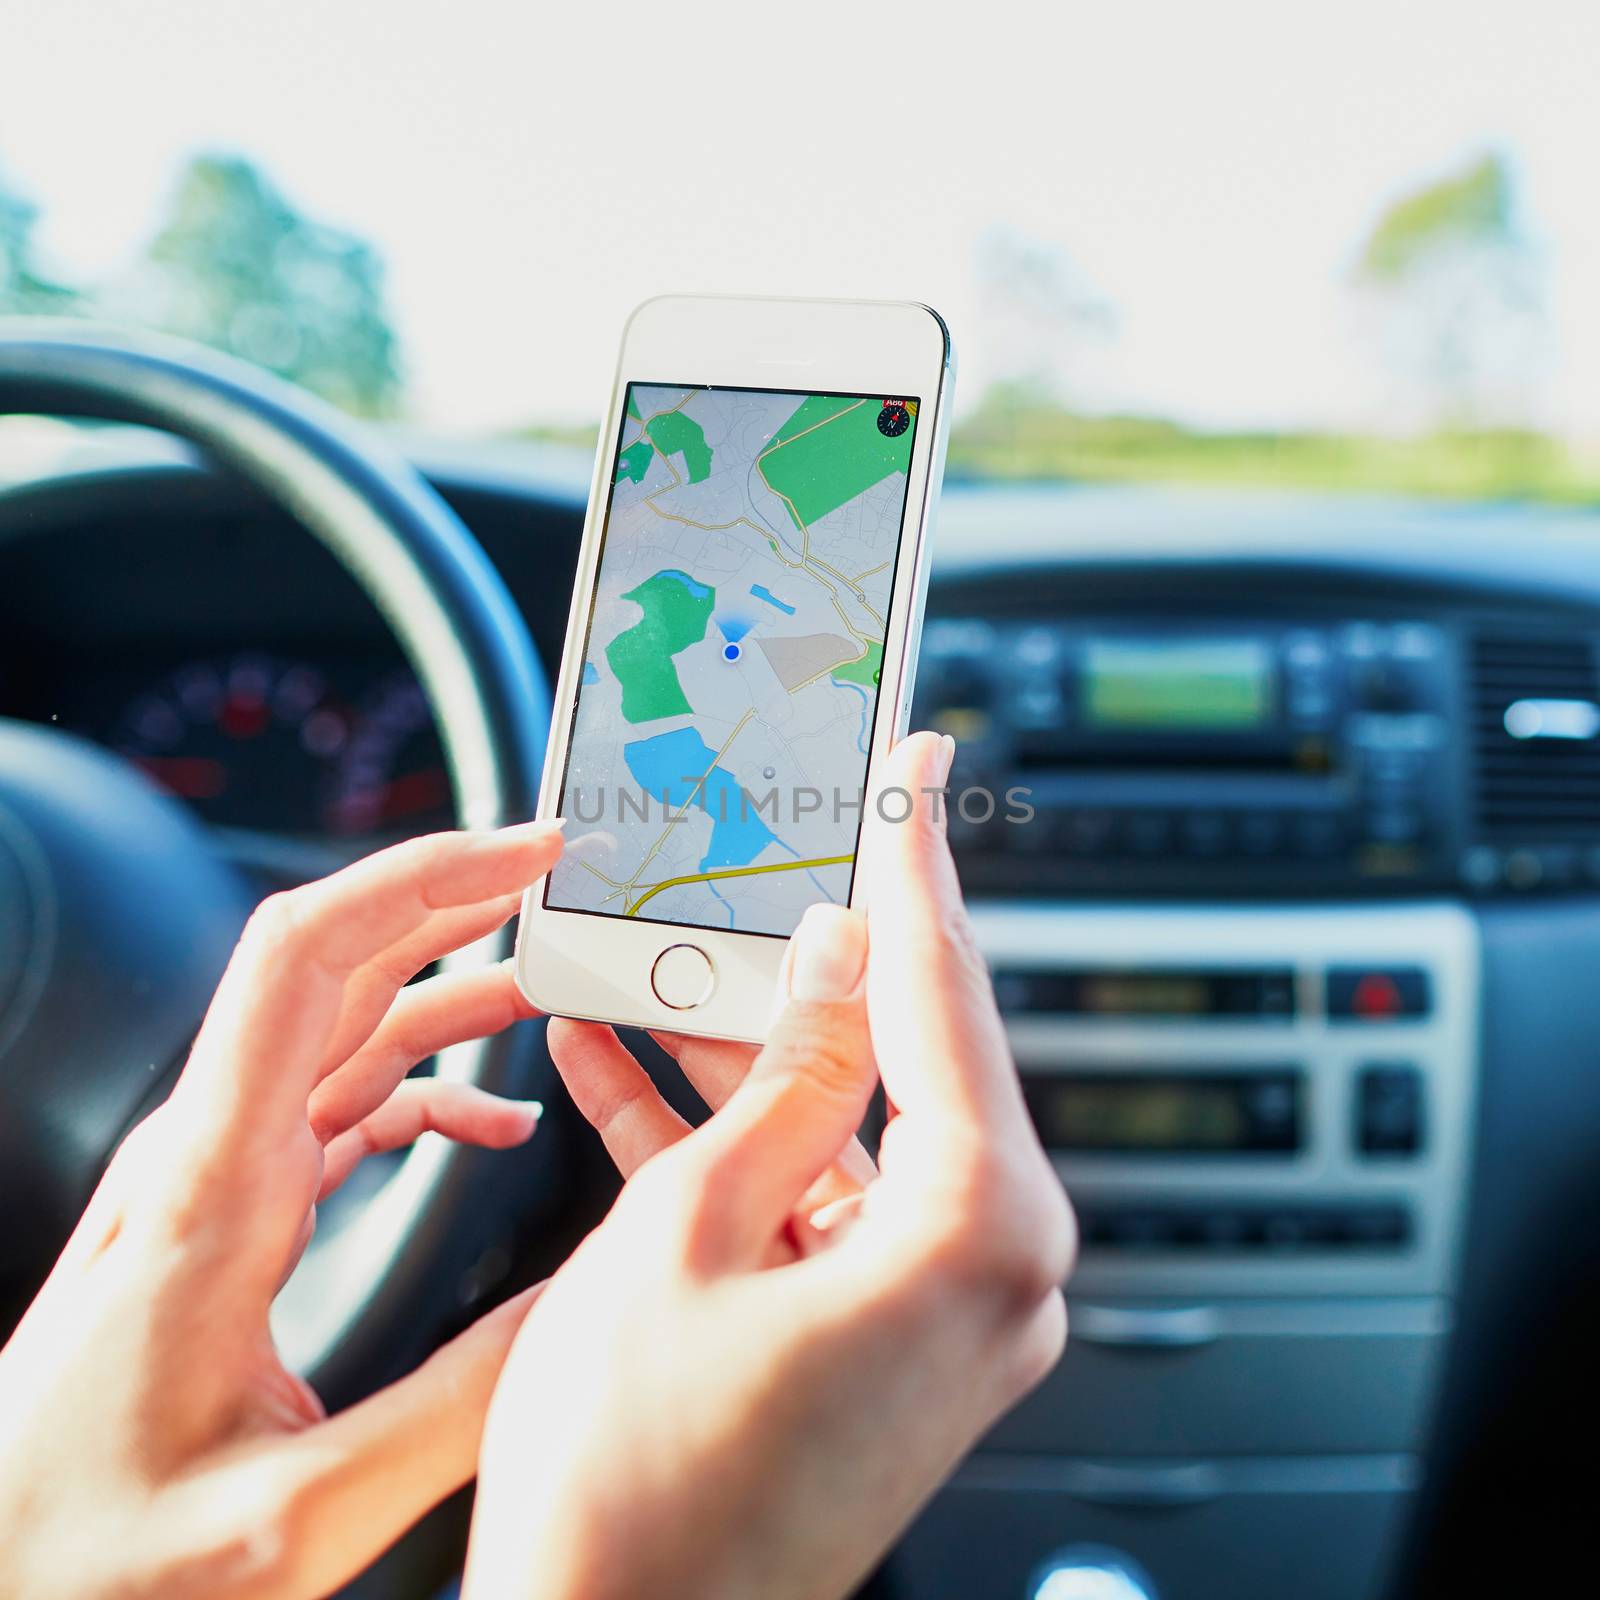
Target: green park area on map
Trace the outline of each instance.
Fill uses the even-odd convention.
[[[877,400],[853,401],[827,395],[807,397],[774,435],[756,463],[768,486],[785,500],[798,525],[804,529],[873,487],[892,473],[908,471],[912,432],[889,438],[876,425],[883,404]]]
[[[681,457],[688,483],[692,484],[704,481],[711,473],[712,451],[699,424],[680,411],[670,411],[653,418],[646,426],[642,436],[620,453],[615,480],[618,484],[625,479],[635,484],[643,482],[657,451],[670,464],[673,456]],[[628,410],[629,416],[638,417],[636,406],[630,395]]]
[[[704,481],[710,474],[712,454],[700,425],[681,411],[670,411],[652,420],[646,426],[647,436],[665,458],[681,455],[690,484]]]
[[[870,690],[878,688],[883,652],[882,644],[874,641],[868,647],[865,655],[859,659],[843,663],[833,668],[831,674],[835,680],[853,682]]]
[[[615,481],[620,482],[626,479],[636,484],[643,481],[655,453],[648,438],[641,438],[621,453]]]
[[[604,654],[620,685],[622,717],[633,724],[692,711],[683,690],[671,657],[704,637],[716,598],[713,589],[673,569],[655,574],[622,596],[640,605],[643,618],[613,639]]]

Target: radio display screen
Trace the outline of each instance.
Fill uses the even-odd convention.
[[[1158,969],[1002,966],[994,972],[995,992],[1007,1014],[1046,1013],[1094,1018],[1287,1021],[1296,1015],[1296,979],[1292,967],[1245,970],[1185,968]]]
[[[1193,638],[1172,640],[1099,637],[1084,642],[1080,710],[1086,725],[1101,731],[1245,732],[1269,726],[1275,714],[1275,675],[1273,655],[1265,641],[1248,638]]]
[[[1241,1074],[1073,1074],[1069,1076],[1030,1076],[1025,1079],[1025,1098],[1043,1144],[1058,1152],[1192,1155],[1231,1154],[1291,1155],[1301,1147],[1300,1080],[1294,1072]]]

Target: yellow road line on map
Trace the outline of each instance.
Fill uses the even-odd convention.
[[[633,917],[647,901],[665,889],[691,883],[761,874],[853,863],[855,858],[852,853],[835,857],[716,871],[672,878],[652,885],[624,914]]]

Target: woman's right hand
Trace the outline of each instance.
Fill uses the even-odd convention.
[[[479,1600],[532,1595],[636,1600],[644,1595],[834,1600],[862,1577],[977,1436],[1053,1366],[1065,1338],[1064,1281],[1076,1241],[1070,1209],[1027,1116],[989,982],[969,929],[935,803],[948,771],[949,742],[920,734],[896,749],[886,780],[919,797],[909,822],[873,826],[869,916],[813,909],[790,944],[788,1003],[763,1050],[679,1040],[679,1059],[720,1110],[690,1133],[607,1028],[563,1021],[550,1025],[551,1048],[578,1104],[600,1131],[628,1181],[611,1214],[556,1275],[523,1324],[494,1397],[484,1443],[466,1594]],[[880,1073],[891,1108],[877,1177],[852,1139]]]

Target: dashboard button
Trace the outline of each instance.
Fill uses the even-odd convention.
[[[1132,853],[1143,856],[1155,856],[1165,854],[1172,848],[1173,832],[1171,819],[1160,813],[1133,813],[1126,823],[1127,843]]]
[[[1094,857],[1115,853],[1115,819],[1110,812],[1102,810],[1079,810],[1064,814],[1060,820],[1057,831],[1064,851],[1072,855]]]
[[[1506,884],[1515,889],[1530,889],[1539,885],[1544,879],[1544,864],[1542,858],[1532,849],[1513,850],[1505,859],[1504,874]]]
[[[1372,812],[1368,820],[1368,835],[1371,840],[1387,844],[1407,843],[1417,838],[1422,830],[1422,819],[1416,811],[1401,807],[1385,808]]]
[[[1178,1242],[1180,1218],[1171,1212],[1130,1210],[1113,1215],[1109,1242],[1125,1248],[1154,1249],[1170,1247]]]
[[[1014,855],[1035,856],[1054,852],[1060,848],[1063,814],[1041,808],[1035,808],[1034,814],[1026,820],[1012,821],[1006,818],[1003,811],[997,811],[995,819],[991,819],[991,832],[995,831],[993,824],[999,822],[998,832],[1005,848]]]
[[[1017,727],[1039,727],[1052,729],[1060,726],[1064,715],[1064,705],[1059,691],[1053,684],[1028,684],[1022,688],[1011,703],[1012,721]]]
[[[1095,1247],[1105,1246],[1112,1243],[1114,1216],[1102,1209],[1080,1204],[1077,1208],[1077,1217],[1080,1240],[1084,1246]]]
[[[1214,857],[1224,854],[1229,842],[1229,830],[1227,820],[1219,814],[1200,812],[1184,816],[1181,827],[1181,844],[1185,854],[1200,857]]]
[[[1268,1247],[1290,1249],[1299,1247],[1308,1242],[1310,1230],[1307,1216],[1291,1210],[1266,1214],[1263,1223],[1263,1238]]]
[[[1370,752],[1364,769],[1370,781],[1380,784],[1406,785],[1414,782],[1423,772],[1423,759],[1420,752],[1401,749],[1381,749]]]
[[[1309,631],[1296,631],[1285,638],[1285,654],[1291,668],[1300,671],[1321,670],[1326,667],[1329,657],[1327,641],[1321,634]]]
[[[1330,719],[1333,707],[1331,699],[1327,694],[1298,689],[1290,698],[1290,715],[1295,723],[1313,728],[1324,726]]]
[[[1424,1096],[1422,1076],[1415,1066],[1374,1064],[1362,1068],[1357,1078],[1354,1134],[1356,1147],[1365,1156],[1412,1156],[1422,1149],[1424,1138]]]
[[[1329,968],[1326,977],[1327,1014],[1335,1021],[1378,1023],[1414,1019],[1428,1015],[1432,1007],[1428,973],[1418,967],[1369,968],[1352,967]]]
[[[1274,855],[1281,849],[1284,833],[1284,826],[1282,817],[1272,813],[1263,813],[1244,817],[1238,825],[1239,844],[1243,853],[1250,856],[1264,857]]]
[[[1345,841],[1344,829],[1340,817],[1332,815],[1311,815],[1300,818],[1294,828],[1294,841],[1301,855],[1312,858],[1329,858],[1338,854]]]
[[[1257,994],[1257,1013],[1264,1017],[1293,1017],[1297,1009],[1295,973],[1288,969],[1266,973],[1261,977]]]
[[[1382,1204],[1349,1208],[1342,1213],[1340,1220],[1340,1234],[1343,1242],[1354,1246],[1375,1247],[1394,1247],[1408,1242],[1411,1230],[1409,1214],[1400,1206]]]
[[[1200,1213],[1197,1223],[1197,1242],[1204,1247],[1219,1250],[1237,1249],[1251,1243],[1251,1229],[1249,1220],[1236,1209],[1219,1209]]]
[[[1570,846],[1548,846],[1540,851],[1542,866],[1542,882],[1546,885],[1570,885],[1577,880],[1579,863],[1577,849]]]
[[[1078,1214],[1083,1245],[1097,1249],[1145,1251],[1271,1252],[1289,1254],[1303,1251],[1324,1252],[1352,1249],[1393,1249],[1407,1244],[1412,1236],[1412,1217],[1403,1205],[1384,1200],[1352,1205],[1323,1202],[1279,1205],[1245,1202],[1202,1207],[1181,1204],[1163,1208],[1084,1205]]]

